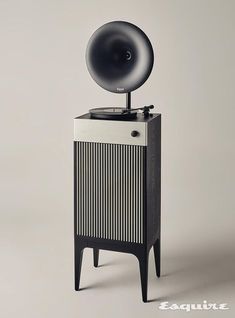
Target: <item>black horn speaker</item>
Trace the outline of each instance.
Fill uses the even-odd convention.
[[[96,83],[108,91],[118,93],[128,93],[138,88],[146,81],[150,74],[153,66],[154,58],[153,50],[150,41],[144,32],[136,26],[130,23],[122,21],[113,21],[115,22],[106,23],[94,32],[89,41],[86,52],[86,63],[90,74]]]

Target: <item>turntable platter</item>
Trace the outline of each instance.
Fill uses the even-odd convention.
[[[101,108],[98,108],[90,109],[89,112],[91,116],[91,118],[97,119],[116,120],[130,120],[135,119],[137,115],[137,111],[133,110],[126,112],[126,108],[118,107],[105,107]]]

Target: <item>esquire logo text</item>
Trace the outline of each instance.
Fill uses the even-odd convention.
[[[168,302],[162,302],[160,303],[158,308],[161,310],[183,310],[187,312],[189,312],[193,310],[228,310],[229,308],[227,303],[219,303],[221,304],[214,303],[210,303],[205,300],[204,299],[203,303],[195,303],[188,304],[190,303],[184,304],[177,304],[175,303],[171,304]]]

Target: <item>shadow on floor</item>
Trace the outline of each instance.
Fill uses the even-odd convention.
[[[155,275],[155,271],[152,252],[150,253],[149,280],[149,285],[153,285],[157,284],[159,290],[162,290],[166,293],[157,298],[150,299],[149,302],[171,301],[187,297],[196,293],[204,295],[209,293],[214,289],[219,289],[223,290],[228,285],[235,284],[235,253],[233,249],[226,246],[222,248],[214,249],[204,247],[203,250],[192,251],[178,254],[163,256],[162,263],[163,272],[161,277],[159,280]],[[138,265],[134,268],[127,266],[123,267],[124,263],[123,260],[119,261],[109,262],[102,264],[102,256],[101,259],[99,268],[120,265],[120,273],[112,277],[102,278],[102,280],[88,286],[84,286],[81,290],[100,288],[120,287],[124,285],[129,285],[136,284],[138,278],[139,281]]]
[[[165,279],[162,279],[160,285],[165,285],[169,291],[168,293],[154,300],[159,302],[164,301],[169,301],[181,299],[195,295],[195,291],[197,295],[213,295],[213,290],[221,290],[221,295],[223,295],[222,289],[223,290],[230,286],[234,285],[234,291],[235,289],[235,253],[234,249],[224,246],[224,248],[213,249],[209,248],[205,248],[200,251],[198,250],[194,252],[177,255],[177,254],[165,257],[163,261],[163,269],[165,264],[169,264],[171,269],[166,265],[166,269],[169,274]]]

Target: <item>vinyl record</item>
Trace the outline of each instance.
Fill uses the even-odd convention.
[[[137,115],[137,111],[132,110],[134,111],[126,112],[126,108],[116,107],[106,107],[102,108],[98,108],[90,109],[89,111],[91,118],[96,119],[116,120],[130,120],[135,119]]]

